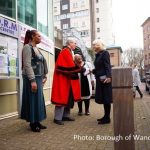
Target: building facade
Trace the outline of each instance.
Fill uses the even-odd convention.
[[[52,79],[54,64],[54,37],[53,32],[54,34],[53,27],[53,5],[51,0],[1,0],[0,5],[0,63],[0,119],[6,118],[12,116],[20,114],[22,91],[22,75],[21,66],[22,50],[25,34],[28,29],[32,30],[33,29],[37,30],[41,34],[42,40],[38,46],[42,53],[45,57],[47,61],[49,70],[47,83],[45,84],[44,89],[45,103],[47,104],[49,103]]]
[[[142,25],[143,29],[143,38],[144,52],[144,65],[145,71],[150,71],[150,17],[148,17],[144,22]]]
[[[95,0],[95,37],[98,38],[102,39],[107,46],[110,45],[114,44],[114,40],[112,28],[113,21],[112,14],[112,0]]]
[[[86,47],[91,47],[91,42],[96,38],[102,38],[106,44],[107,45],[113,44],[112,31],[112,27],[111,8],[111,0],[107,0],[107,2],[104,2],[104,0],[92,0],[94,1],[88,0],[54,0],[54,26],[64,31],[64,32],[68,30],[69,29],[75,29],[80,35],[84,42]]]
[[[107,49],[110,55],[110,59],[112,67],[122,66],[121,65],[121,58],[122,52],[123,52],[121,47],[117,46],[109,46],[111,47],[107,47]]]

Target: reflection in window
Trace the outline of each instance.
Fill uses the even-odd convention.
[[[18,20],[22,22],[35,28],[37,27],[36,12],[36,0],[18,0]]]
[[[46,35],[48,35],[48,6],[47,8],[48,4],[47,0],[37,0],[37,15],[38,19],[37,17],[38,23],[38,30],[45,34]]]
[[[0,0],[0,13],[6,15],[7,16],[15,19],[16,17],[16,4],[15,0]]]

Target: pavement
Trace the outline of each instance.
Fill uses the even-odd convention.
[[[8,119],[0,120],[0,150],[114,150],[114,141],[109,139],[104,139],[113,136],[113,113],[111,113],[111,123],[106,125],[98,125],[96,119],[103,116],[103,109],[102,105],[96,104],[93,99],[91,99],[90,110],[90,116],[77,116],[77,112],[78,114],[77,103],[72,111],[71,116],[77,119],[73,122],[65,122],[65,125],[60,126],[53,123],[54,105],[50,105],[46,107],[47,111],[47,119],[42,122],[42,124],[47,126],[47,130],[43,130],[39,133],[35,133],[30,131],[29,125],[26,121],[22,120],[17,117],[13,117]],[[142,90],[144,94],[143,99],[140,99],[138,94],[134,101],[134,116],[135,134],[148,137],[149,139],[145,140],[141,139],[135,141],[135,150],[150,150],[150,95],[144,91],[144,86],[141,86]]]

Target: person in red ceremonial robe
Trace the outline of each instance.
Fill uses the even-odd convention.
[[[77,66],[74,62],[74,52],[73,52],[76,47],[76,43],[75,39],[69,37],[66,43],[66,47],[63,48],[60,53],[57,59],[54,72],[52,88],[51,101],[54,105],[55,104],[54,123],[58,124],[59,125],[64,125],[63,121],[74,121],[75,119],[70,117],[70,110],[72,103],[77,102],[81,100],[80,87],[80,83],[78,75],[78,72],[82,71],[81,70],[81,69],[78,64]]]

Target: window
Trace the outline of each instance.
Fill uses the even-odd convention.
[[[0,13],[7,16],[15,19],[16,17],[16,0],[0,0]]]
[[[80,32],[81,37],[84,37],[89,36],[89,31],[88,30],[84,30]]]
[[[82,21],[82,27],[85,27],[86,26],[85,21]]]
[[[150,51],[150,45],[149,43],[148,48]]]
[[[96,13],[99,13],[99,8],[96,8]]]
[[[96,3],[100,2],[98,1],[100,0],[96,0]]]
[[[37,11],[38,9],[37,14],[38,29],[40,31],[46,35],[48,35],[48,10],[47,6],[48,6],[47,0],[44,0],[40,1],[42,0],[37,0]]]
[[[57,13],[57,7],[54,7],[54,13]]]
[[[77,3],[73,3],[73,8],[77,8],[78,7],[78,3],[76,2]]]
[[[100,32],[100,28],[97,28],[97,32]]]
[[[63,29],[68,29],[68,24],[63,24]]]
[[[85,7],[85,0],[81,0],[81,7]]]
[[[110,57],[114,57],[114,53],[110,53]]]
[[[18,0],[18,20],[22,22],[35,28],[37,28],[37,22],[36,15],[37,17],[36,10],[36,0]],[[42,10],[43,12],[43,9]]]
[[[62,10],[67,10],[68,8],[68,4],[64,4],[66,5],[62,5]]]
[[[97,18],[97,22],[99,22],[99,18]]]
[[[147,60],[147,55],[145,55],[145,60]]]

